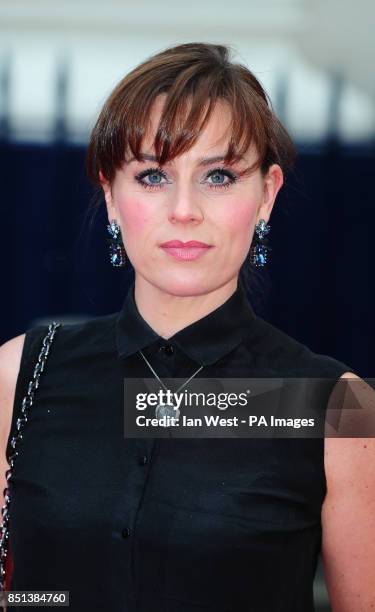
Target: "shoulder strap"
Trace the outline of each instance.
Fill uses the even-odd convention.
[[[62,324],[53,322],[49,325],[39,325],[32,328],[26,332],[24,342],[19,371],[16,384],[12,415],[11,426],[6,448],[6,456],[8,463],[10,454],[12,450],[11,441],[15,434],[17,420],[23,416],[23,412],[22,407],[29,388],[34,378],[34,372],[39,361],[45,362],[48,355],[49,347],[44,357],[45,349],[43,348],[46,344],[51,345],[56,329]]]
[[[28,415],[35,398],[35,393],[39,385],[40,377],[43,372],[57,328],[62,324],[53,322],[48,326],[47,334],[44,327],[35,328],[26,334],[23,352],[21,359],[20,371],[17,382],[11,428],[6,451],[6,455],[10,468],[6,472],[7,484],[12,476],[14,464],[19,453],[19,444],[22,439],[22,431],[28,419]],[[0,592],[7,586],[6,576],[9,536],[8,525],[9,519],[10,493],[7,486],[4,490],[5,503],[1,510],[2,516],[0,543]],[[27,366],[26,372],[32,367],[32,374],[20,406],[18,400],[24,378],[23,366]],[[39,350],[38,358],[30,363],[30,357],[34,355],[35,348]],[[43,329],[43,335],[40,343],[40,331]],[[29,363],[24,363],[27,358]]]
[[[39,349],[38,358],[30,363],[30,358],[28,365],[32,367],[32,374],[28,383],[26,393],[22,400],[20,408],[20,417],[16,414],[19,410],[13,411],[12,420],[16,420],[16,430],[13,436],[12,433],[14,430],[11,426],[11,433],[9,439],[11,449],[15,449],[18,440],[22,438],[21,431],[27,420],[29,410],[33,404],[35,392],[39,385],[39,380],[45,366],[49,353],[57,328],[62,324],[53,322],[48,327],[48,332],[43,334],[43,338],[40,346],[34,344],[35,348]],[[13,453],[6,457],[12,468],[11,462],[13,457]]]

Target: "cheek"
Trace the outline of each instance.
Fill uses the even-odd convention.
[[[135,238],[147,232],[147,230],[152,222],[151,207],[146,205],[138,198],[126,196],[128,197],[119,197],[117,200],[117,204],[121,219],[121,224],[123,228],[123,234],[129,239]]]
[[[241,200],[237,200],[230,203],[230,205],[221,211],[220,220],[220,225],[225,228],[232,235],[248,235],[252,226],[253,220],[255,216],[257,207],[257,201]]]

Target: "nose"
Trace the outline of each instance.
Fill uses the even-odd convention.
[[[173,192],[171,195],[171,200],[168,212],[168,218],[170,222],[175,223],[179,222],[182,223],[186,223],[191,222],[200,223],[204,218],[197,194],[193,194],[191,188],[187,185],[179,185]]]

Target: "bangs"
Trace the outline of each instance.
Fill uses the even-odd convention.
[[[286,133],[273,112],[271,102],[256,77],[243,65],[230,63],[227,59],[227,48],[186,45],[157,54],[133,70],[117,85],[105,104],[91,135],[87,160],[88,174],[95,184],[99,184],[99,170],[110,183],[129,156],[142,162],[144,139],[150,132],[152,107],[159,94],[165,95],[162,112],[154,135],[153,146],[157,161],[161,166],[187,151],[192,147],[207,124],[217,103],[224,103],[230,115],[227,147],[224,162],[230,164],[242,158],[253,145],[257,153],[256,162],[246,171],[254,171],[260,167],[264,170],[273,162],[277,162],[285,169],[292,156],[292,145]]]
[[[207,76],[196,83],[185,82],[181,89],[181,83],[177,83],[167,92],[159,91],[150,95],[147,91],[140,93],[141,99],[146,100],[145,105],[135,105],[129,109],[126,123],[128,127],[123,133],[121,150],[141,161],[144,139],[150,128],[150,118],[153,105],[157,95],[162,94],[166,95],[160,119],[154,135],[153,146],[158,164],[163,165],[189,150],[195,143],[207,124],[218,102],[224,102],[227,109],[230,114],[230,123],[228,129],[228,144],[225,153],[225,163],[229,164],[243,157],[253,143],[260,154],[255,166],[260,165],[265,152],[264,144],[266,140],[262,126],[258,127],[259,119],[256,108],[251,109],[235,91],[227,88],[218,89],[216,77]]]

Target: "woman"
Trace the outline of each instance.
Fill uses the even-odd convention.
[[[25,424],[9,487],[10,501],[9,544],[13,562],[11,589],[70,591],[70,610],[193,612],[199,610],[238,612],[242,610],[304,612],[314,609],[312,587],[320,547],[322,551],[332,608],[341,612],[368,610],[375,604],[373,574],[375,563],[374,489],[375,447],[372,439],[326,437],[293,439],[257,438],[124,438],[124,379],[153,377],[163,385],[165,378],[322,377],[333,379],[325,400],[332,399],[341,378],[360,380],[359,403],[374,403],[374,392],[343,363],[324,355],[319,355],[255,315],[239,278],[240,268],[267,263],[268,250],[264,238],[274,203],[294,154],[290,138],[273,113],[261,85],[247,68],[229,62],[227,49],[219,45],[192,43],[165,50],[136,68],[119,83],[105,104],[89,141],[88,164],[90,177],[102,187],[108,212],[111,262],[116,266],[133,265],[136,275],[121,312],[50,330],[48,361]],[[1,423],[4,473],[10,460],[16,424],[46,329],[40,325],[1,347],[2,396]]]

